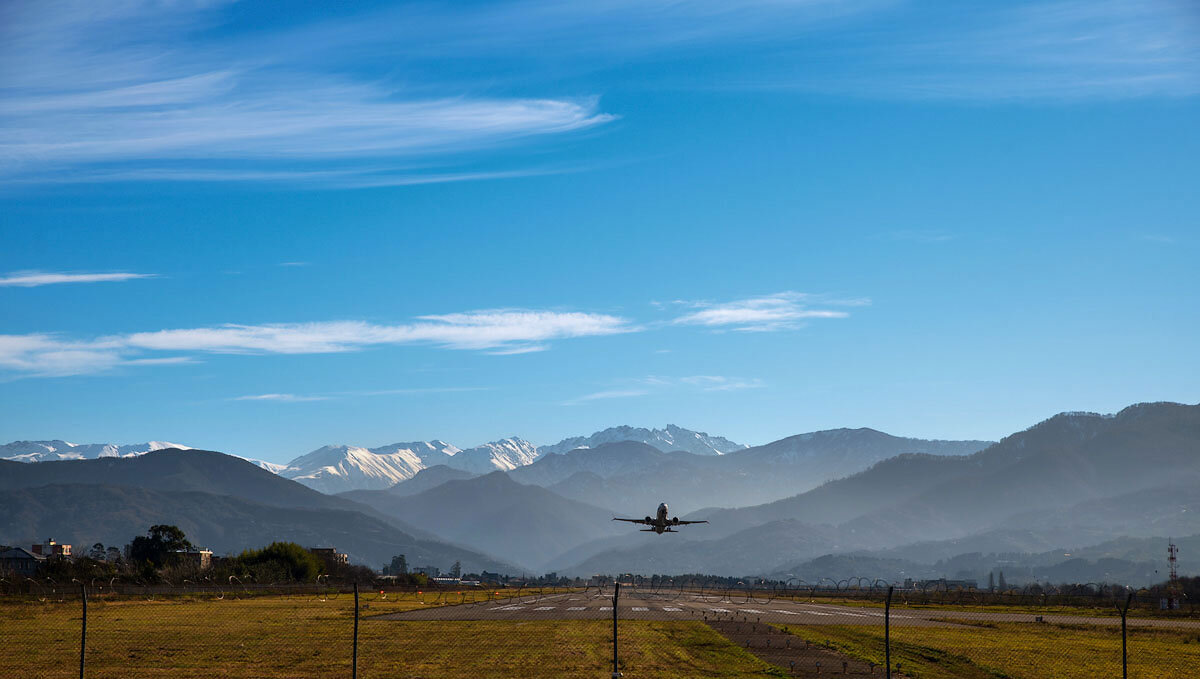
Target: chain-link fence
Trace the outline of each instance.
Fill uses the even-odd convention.
[[[993,592],[906,589],[862,581],[715,588],[668,580],[570,588],[445,588],[425,590],[374,585],[227,585],[134,586],[111,583],[59,583],[31,580],[7,587],[0,596],[0,677],[219,677],[611,677],[615,671],[626,677],[808,677],[827,676],[949,678],[1052,678],[1136,677],[1148,679],[1200,678],[1200,614],[1191,607],[1166,611],[1160,598],[1097,587],[1050,593],[1045,591]]]

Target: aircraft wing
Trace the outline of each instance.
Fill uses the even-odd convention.
[[[702,520],[690,521],[680,520],[677,522],[672,522],[672,525],[686,525],[691,524],[710,523],[706,520]]]
[[[648,522],[644,519],[636,519],[622,518],[614,517],[613,520],[618,521],[623,521],[632,523],[636,524],[647,525],[653,525],[653,522]]]

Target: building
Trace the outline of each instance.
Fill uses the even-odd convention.
[[[180,550],[176,552],[180,559],[180,563],[192,566],[199,570],[206,570],[212,567],[213,563],[213,554],[211,550],[204,549],[200,550]]]
[[[309,551],[323,561],[326,565],[328,569],[332,570],[337,566],[343,566],[348,564],[348,554],[337,552],[336,548],[330,547],[319,547],[315,548],[309,548]]]
[[[58,543],[49,537],[44,543],[32,545],[32,553],[39,556],[48,557],[55,556],[70,557],[72,552],[72,546],[69,544],[62,544]]]
[[[20,548],[8,548],[0,552],[0,572],[11,572],[28,577],[33,576],[45,561],[45,557]]]
[[[431,578],[435,578],[439,577],[441,572],[439,567],[434,566],[424,566],[415,568],[412,572],[416,574],[422,574]]]

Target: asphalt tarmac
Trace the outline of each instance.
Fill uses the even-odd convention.
[[[618,619],[718,621],[729,621],[807,626],[816,625],[884,625],[884,609],[754,597],[730,597],[689,593],[651,594],[637,592],[627,595],[623,592],[618,604]],[[485,602],[432,607],[397,613],[363,617],[363,621],[474,620],[535,620],[612,619],[612,593],[576,592],[501,599]],[[947,609],[910,609],[894,606],[891,613],[891,626],[956,626],[954,621],[1038,623],[1036,613],[966,611]],[[1040,622],[1047,624],[1120,625],[1120,618],[1114,612],[1113,616],[1093,616],[1042,614]],[[1168,627],[1200,630],[1200,621],[1129,617],[1129,627]]]

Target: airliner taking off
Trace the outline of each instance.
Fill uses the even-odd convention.
[[[677,517],[672,517],[668,518],[668,507],[666,503],[663,503],[658,506],[656,517],[647,516],[643,519],[634,519],[613,517],[615,521],[624,521],[632,523],[650,526],[650,528],[642,529],[642,532],[654,532],[661,535],[665,532],[676,532],[672,527],[691,524],[704,523],[708,523],[708,521],[687,521],[681,520]]]

